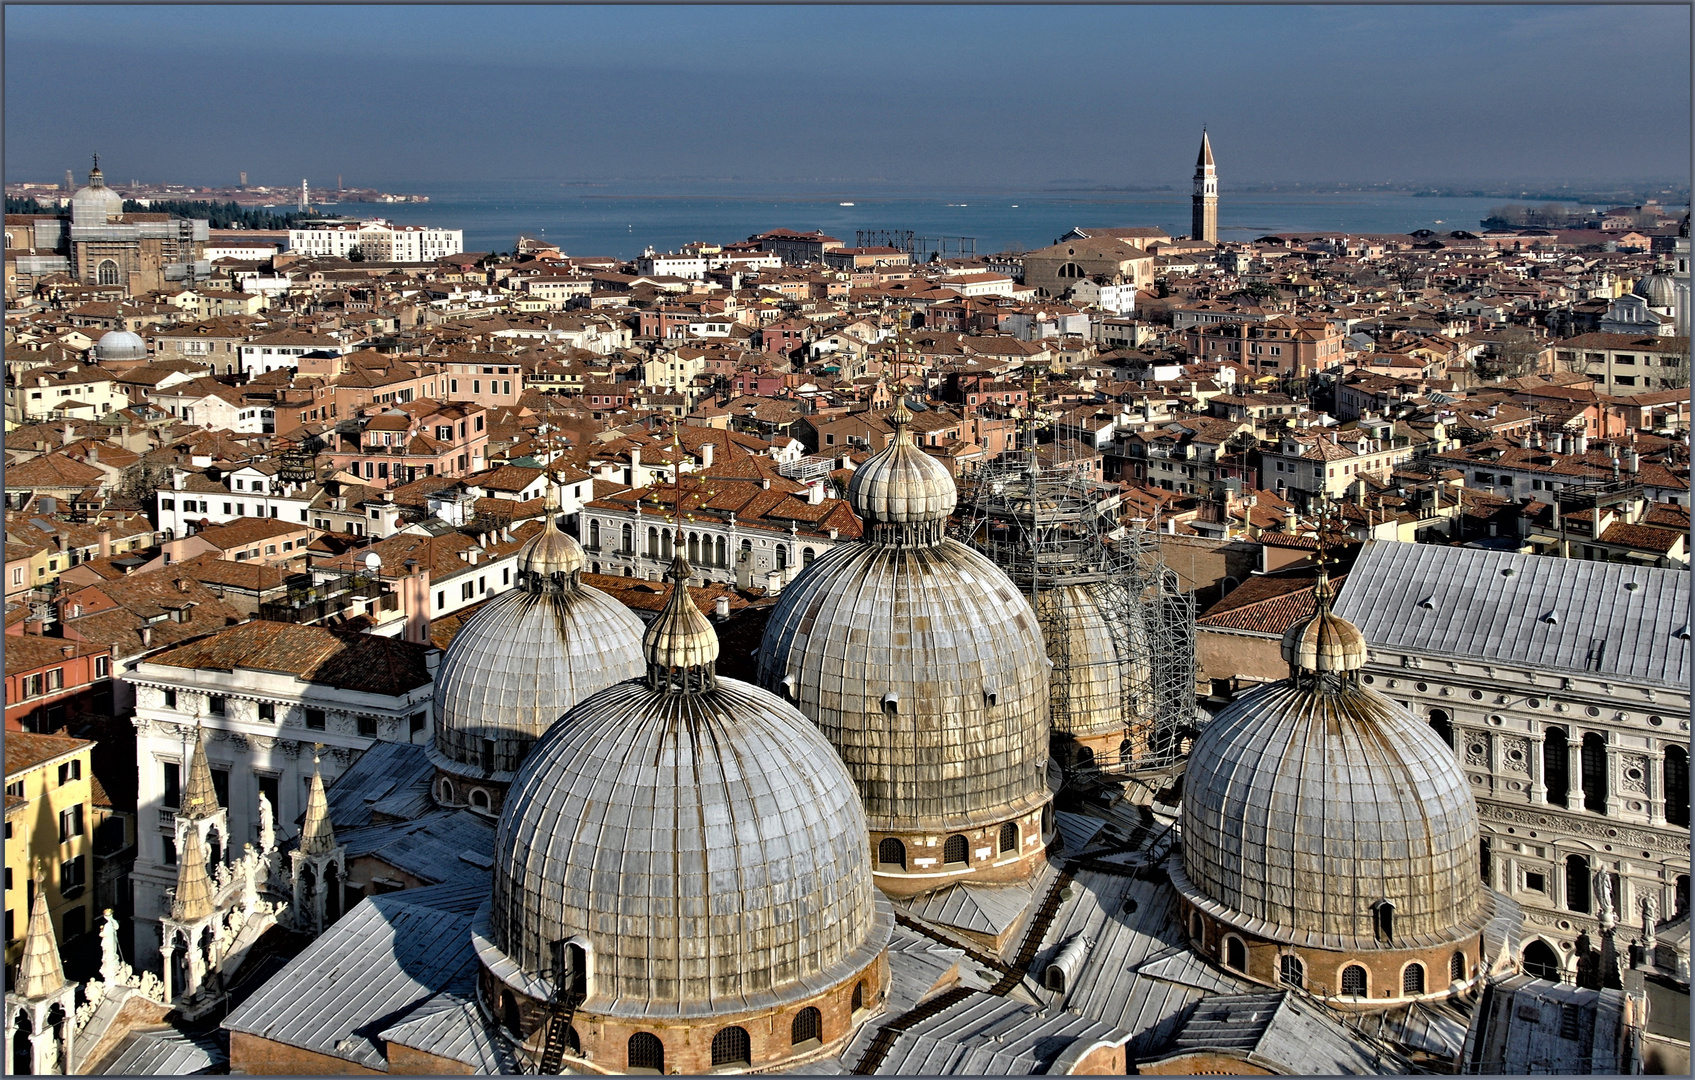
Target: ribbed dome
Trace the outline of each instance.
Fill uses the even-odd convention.
[[[1475,801],[1449,747],[1426,724],[1387,698],[1350,680],[1340,684],[1280,682],[1256,689],[1223,711],[1195,742],[1186,765],[1182,811],[1182,891],[1206,912],[1270,940],[1335,949],[1382,947],[1374,933],[1374,905],[1393,903],[1393,944],[1400,948],[1453,942],[1487,917],[1477,866],[1479,829]]]
[[[1353,623],[1332,614],[1327,607],[1309,618],[1290,627],[1283,637],[1281,648],[1283,659],[1293,667],[1317,672],[1340,672],[1353,671],[1363,667],[1368,658],[1368,649],[1363,635]]]
[[[946,466],[917,447],[906,427],[911,417],[902,402],[891,417],[897,431],[890,444],[859,467],[850,478],[847,495],[851,505],[867,526],[937,524],[944,523],[957,504],[957,486]]]
[[[692,570],[684,555],[678,554],[667,575],[675,584],[667,603],[643,637],[643,650],[647,665],[667,670],[708,667],[719,657],[720,644],[715,630],[687,592]]]
[[[1660,270],[1642,277],[1636,284],[1632,292],[1646,300],[1651,308],[1670,308],[1676,305],[1676,291],[1674,282],[1671,276]]]
[[[634,679],[605,690],[580,704],[539,741],[510,790],[496,838],[494,883],[484,960],[499,978],[530,983],[553,965],[553,943],[578,936],[588,943],[593,974],[583,1011],[633,1018],[710,1017],[804,999],[853,976],[874,961],[893,931],[873,885],[864,818],[851,780],[831,748],[807,719],[769,693],[733,680],[717,680],[710,689],[682,690]]]
[[[816,722],[854,776],[873,830],[890,831],[953,830],[1009,818],[1047,802],[1049,665],[1034,614],[1003,571],[981,554],[950,538],[922,544],[882,543],[870,539],[838,546],[821,556],[787,588],[769,621],[759,655],[759,683],[791,700]]]
[[[565,566],[566,558],[528,559],[550,534],[546,530],[520,552],[517,588],[491,601],[458,631],[442,659],[435,687],[435,736],[428,756],[438,767],[454,774],[509,781],[537,738],[571,707],[598,690],[643,672],[642,623],[626,607],[600,591],[581,584],[577,572],[541,574],[524,566]],[[485,769],[485,740],[493,740],[493,769]]]
[[[131,331],[115,330],[102,335],[95,345],[95,352],[98,361],[115,361],[144,360],[147,355],[145,340]]]
[[[123,197],[105,185],[102,174],[97,165],[89,173],[89,185],[75,192],[71,200],[72,219],[73,225],[103,225],[123,214]]]
[[[1140,700],[1139,693],[1145,689],[1151,648],[1139,609],[1109,612],[1103,608],[1104,588],[1085,584],[1067,584],[1054,589],[1052,600],[1065,619],[1064,638],[1046,642],[1049,657],[1056,663],[1052,696],[1054,730],[1079,737],[1124,729],[1152,708],[1152,702]],[[1121,624],[1115,636],[1113,622]]]

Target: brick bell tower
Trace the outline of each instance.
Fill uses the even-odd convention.
[[[1192,210],[1192,238],[1210,243],[1217,243],[1217,214],[1218,190],[1215,164],[1205,127],[1193,181]]]

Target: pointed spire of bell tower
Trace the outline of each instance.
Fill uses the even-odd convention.
[[[1203,133],[1194,178],[1192,201],[1192,239],[1217,244],[1217,213],[1218,193],[1217,178],[1214,159],[1207,130],[1203,125]]]

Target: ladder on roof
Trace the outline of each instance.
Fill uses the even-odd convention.
[[[574,993],[568,993],[553,1001],[547,1021],[547,1033],[538,1072],[543,1075],[559,1075],[568,1046],[575,1010],[581,1003],[582,995]]]

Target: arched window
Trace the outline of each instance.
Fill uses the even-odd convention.
[[[580,1035],[573,1025],[567,1025],[565,1033],[565,1043],[567,1051],[575,1055],[581,1055],[582,1049]]]
[[[440,780],[439,790],[441,801],[445,804],[452,804],[455,796],[454,789],[452,782],[445,777]]]
[[[600,546],[600,522],[596,519],[591,519],[589,530],[589,548],[592,550],[598,550]]]
[[[850,1009],[853,1013],[862,1010],[865,1006],[865,984],[863,980],[856,983],[851,996]]]
[[[33,1024],[27,1011],[20,1008],[15,1015],[15,1022],[12,1041],[13,1050],[12,1071],[13,1075],[30,1075],[36,1072],[32,1058],[32,1046]]]
[[[1077,264],[1073,262],[1067,262],[1061,266],[1057,272],[1056,276],[1062,279],[1077,279],[1085,276],[1083,269]]]
[[[1466,958],[1463,952],[1455,951],[1450,960],[1450,982],[1465,982],[1467,974],[1467,965]]]
[[[647,553],[650,558],[658,558],[660,550],[659,530],[655,527],[649,527],[648,531],[647,546]]]
[[[1345,996],[1361,997],[1366,996],[1368,987],[1366,970],[1361,966],[1356,964],[1345,967],[1341,974],[1341,994]]]
[[[501,994],[502,1016],[502,1024],[515,1036],[522,1040],[521,1018],[515,997],[510,990],[503,990]]]
[[[721,568],[727,566],[727,547],[725,539],[721,536],[714,539],[714,565]]]
[[[666,530],[661,535],[661,558],[667,561],[671,560],[674,556],[674,539],[671,530]]]
[[[751,1063],[751,1053],[749,1033],[743,1027],[732,1026],[721,1030],[714,1036],[711,1047],[711,1063],[713,1067],[736,1065],[747,1065]]]
[[[1486,837],[1479,840],[1479,859],[1480,879],[1485,886],[1493,887],[1492,860],[1491,841]]]
[[[966,864],[968,855],[966,838],[959,834],[955,834],[948,837],[944,844],[943,853],[944,864],[951,865]]]
[[[779,544],[776,548],[776,567],[779,571],[788,569],[789,553],[789,547],[785,544]]]
[[[1387,943],[1393,943],[1395,909],[1393,903],[1386,900],[1382,900],[1372,906],[1374,921],[1374,936],[1380,941]]]
[[[815,1043],[821,1040],[821,1014],[819,1009],[809,1006],[799,1011],[794,1018],[791,1029],[791,1044],[797,1048],[808,1043]]]
[[[1429,725],[1443,740],[1452,750],[1454,746],[1454,735],[1450,715],[1443,709],[1431,709],[1429,715]]]
[[[638,1032],[629,1038],[627,1048],[627,1071],[633,1073],[664,1074],[664,1045],[655,1035],[645,1032]]]
[[[1681,746],[1670,746],[1665,750],[1664,767],[1665,816],[1668,824],[1687,828],[1690,824],[1689,759],[1688,749]]]
[[[1690,876],[1686,874],[1676,876],[1674,884],[1674,910],[1673,917],[1678,917],[1688,912],[1690,908]]]
[[[1425,970],[1422,964],[1416,963],[1411,963],[1403,970],[1402,985],[1402,991],[1404,995],[1419,995],[1425,993]]]
[[[1279,978],[1282,983],[1294,987],[1301,987],[1304,983],[1304,965],[1298,956],[1293,954],[1282,954],[1279,959]]]
[[[587,992],[588,959],[586,950],[581,943],[573,941],[565,944],[562,955],[563,965],[568,993],[580,1000]]]
[[[1534,978],[1558,982],[1561,976],[1560,962],[1557,953],[1545,942],[1538,939],[1526,945],[1522,954],[1522,959],[1524,972]]]
[[[1569,768],[1569,750],[1566,730],[1562,728],[1551,727],[1544,730],[1543,751],[1543,773],[1548,803],[1552,805],[1567,806],[1570,785]]]
[[[999,839],[999,846],[1001,853],[1018,850],[1018,828],[1016,823],[1008,822],[1001,827]]]
[[[490,804],[490,800],[487,792],[479,788],[471,790],[470,797],[470,802],[472,806],[478,809],[487,810]]]
[[[1583,736],[1580,756],[1585,809],[1595,813],[1605,814],[1606,810],[1608,789],[1606,737],[1598,733],[1591,732]]]
[[[633,554],[633,527],[628,523],[624,523],[621,528],[621,549],[624,554]]]
[[[1225,938],[1225,962],[1226,966],[1238,971],[1245,971],[1247,964],[1247,955],[1244,942],[1239,938],[1232,935]]]
[[[893,838],[886,838],[880,842],[878,849],[878,863],[887,866],[898,866],[905,870],[906,864],[906,852],[905,845],[900,840]]]
[[[809,567],[815,559],[816,554],[814,548],[808,546],[802,548],[802,555],[801,564],[802,568]]]
[[[1566,907],[1571,911],[1588,914],[1591,909],[1590,886],[1590,871],[1588,859],[1582,855],[1574,854],[1567,857],[1565,862],[1566,888]]]
[[[119,268],[115,261],[109,259],[101,261],[97,269],[97,281],[100,286],[119,285]]]
[[[688,559],[692,565],[700,565],[700,538],[698,533],[690,533],[687,540],[688,554]]]

